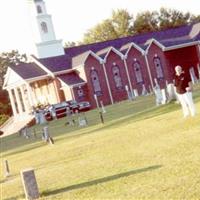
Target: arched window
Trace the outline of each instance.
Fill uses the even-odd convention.
[[[156,71],[157,78],[160,79],[164,78],[163,70],[160,58],[158,57],[154,57],[154,61],[153,59],[154,63],[154,64]]]
[[[136,61],[136,62],[133,63],[134,72],[135,74],[137,84],[138,83],[142,83],[143,81],[143,79],[141,69],[140,63]]]
[[[92,70],[91,73],[91,78],[94,91],[95,94],[97,95],[101,95],[101,90],[100,83],[97,71],[96,70]]]
[[[122,83],[122,79],[121,79],[119,67],[116,65],[115,64],[112,68],[113,77],[114,79],[115,85],[117,89],[121,89],[123,87]]]
[[[37,13],[40,13],[38,14],[42,13],[42,9],[41,6],[38,5],[37,8]]]
[[[48,33],[48,31],[47,24],[44,22],[41,23],[41,28],[44,33]]]

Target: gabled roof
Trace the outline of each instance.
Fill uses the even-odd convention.
[[[107,58],[107,57],[110,53],[112,51],[122,58],[123,56],[123,55],[120,51],[115,48],[111,46],[106,48],[105,48],[95,53],[102,58],[103,60],[104,58],[104,62]]]
[[[106,58],[112,50],[122,58],[130,49],[132,45],[142,51],[148,49],[153,42],[165,51],[174,49],[193,45],[200,44],[200,22],[192,25],[187,25],[175,28],[159,31],[152,32],[125,37],[107,41],[84,45],[67,48],[65,50],[65,55],[39,59],[34,56],[34,63],[21,63],[17,66],[12,68],[17,74],[25,80],[42,76],[54,76],[59,73],[66,73],[66,71],[75,70],[72,68],[80,65],[84,63],[89,55],[91,55],[101,62],[106,60]]]
[[[94,53],[93,52],[89,50],[90,51],[86,51],[86,52],[76,56],[72,58],[72,66],[73,68],[81,65],[84,64],[90,54],[92,56],[100,62],[102,62],[102,59]]]
[[[65,84],[69,86],[79,85],[85,83],[85,81],[79,77],[77,73],[76,72],[73,72],[65,74],[61,75],[58,75],[57,78],[58,78]]]
[[[34,63],[21,63],[18,65],[16,65],[9,67],[24,79],[26,80],[29,79],[39,77],[46,75],[48,74]]]
[[[71,57],[68,57],[70,56],[66,54],[64,55],[58,56],[46,58],[39,59],[35,57],[34,58],[47,68],[47,69],[53,73],[66,70],[73,68],[71,66]]]
[[[108,47],[111,46],[117,49],[119,49],[124,45],[128,43],[132,42],[136,44],[142,48],[145,49],[148,47],[145,44],[146,41],[153,38],[158,41],[160,42],[163,40],[169,39],[169,38],[173,39],[189,35],[192,29],[193,25],[186,25],[180,27],[159,31],[152,32],[140,34],[132,36],[125,37],[107,41],[78,46],[67,48],[65,49],[65,53],[69,55],[71,57],[73,57],[86,51],[90,50],[94,52],[100,51],[100,50]]]
[[[135,48],[143,54],[144,52],[144,51],[141,47],[136,44],[132,42],[128,43],[124,45],[120,48],[120,50],[122,53],[127,55],[132,47],[134,47]]]

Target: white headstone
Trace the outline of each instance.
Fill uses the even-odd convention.
[[[94,100],[95,98],[97,108],[99,109],[99,104],[98,99],[96,94],[94,94]]]
[[[79,126],[86,126],[87,124],[86,120],[84,119],[79,119]]]
[[[167,103],[167,101],[166,90],[164,89],[161,90],[162,98],[162,102],[160,103],[165,104]]]
[[[133,89],[134,95],[135,97],[140,96],[138,94],[138,90],[137,89]]]
[[[104,106],[103,101],[100,101],[102,112],[102,113],[106,113],[105,107]]]
[[[169,101],[173,99],[176,99],[175,87],[173,83],[169,83],[167,86],[167,90]]]
[[[144,96],[148,94],[148,92],[144,84],[142,86],[142,95]]]
[[[157,106],[161,104],[162,104],[163,98],[162,93],[159,86],[158,85],[154,87],[154,91],[156,99],[156,104]]]
[[[192,66],[189,70],[192,82],[194,85],[197,81],[197,78],[195,74],[194,69]]]

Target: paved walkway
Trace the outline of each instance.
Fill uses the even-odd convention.
[[[27,115],[20,118],[18,117],[13,118],[15,117],[8,118],[10,119],[7,121],[6,122],[3,126],[1,126],[0,130],[4,132],[5,133],[1,136],[0,137],[5,137],[9,135],[13,134],[17,132],[22,128],[28,124],[34,117],[33,115]]]

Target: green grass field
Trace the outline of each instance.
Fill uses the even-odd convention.
[[[86,114],[89,124],[87,127],[66,127],[64,124],[66,119],[57,120],[50,123],[51,134],[55,141],[55,145],[47,145],[41,139],[41,126],[36,126],[37,134],[37,138],[27,139],[21,137],[17,134],[1,139],[1,156],[2,160],[0,168],[1,199],[7,200],[24,199],[24,194],[20,176],[20,171],[30,167],[34,168],[42,200],[43,199],[113,199],[200,199],[200,114],[192,118],[183,119],[180,105],[173,103],[156,108],[154,96],[138,97],[135,101],[127,101],[106,107],[107,112],[104,116],[105,120],[105,124],[100,124],[100,119],[96,110],[91,111]],[[11,176],[4,179],[2,162],[6,158],[10,165]],[[194,94],[197,111],[200,112],[200,88],[199,85]]]

